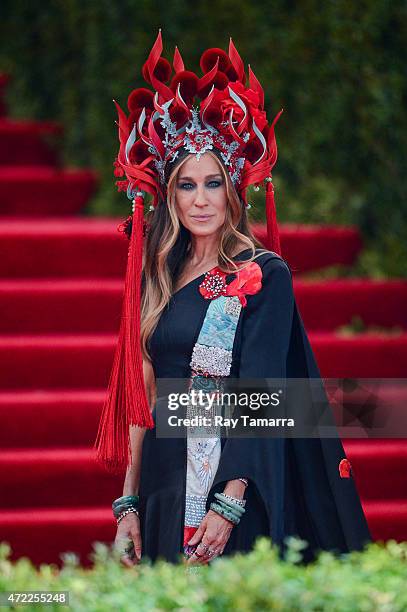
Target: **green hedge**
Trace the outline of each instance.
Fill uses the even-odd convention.
[[[11,0],[3,0],[0,36],[0,68],[11,73],[14,79],[9,91],[9,101],[14,117],[58,118],[67,128],[63,157],[67,163],[95,167],[101,172],[102,180],[100,192],[87,209],[89,213],[127,213],[129,209],[125,196],[115,194],[111,164],[117,149],[116,115],[112,99],[117,99],[124,107],[129,89],[143,84],[140,70],[160,26],[163,30],[164,53],[171,61],[175,44],[179,46],[188,67],[198,69],[200,53],[209,46],[227,47],[230,34],[245,62],[250,63],[265,87],[268,113],[271,118],[283,106],[285,110],[276,128],[280,154],[275,173],[279,219],[285,221],[355,223],[361,228],[368,248],[359,265],[359,272],[379,276],[384,274],[405,275],[407,250],[407,174],[404,167],[407,151],[406,90],[404,44],[407,22],[407,4],[401,0],[382,0],[354,2],[306,0],[296,3],[285,1],[219,0],[216,5],[202,2],[152,0],[63,0],[45,0],[41,4]],[[257,198],[253,218],[261,216],[263,203]]]
[[[407,543],[399,544],[393,541],[371,544],[363,551],[335,557],[329,553],[322,553],[314,563],[304,566],[299,563],[303,542],[292,538],[286,560],[281,560],[269,539],[259,538],[253,551],[245,555],[239,554],[231,558],[218,558],[209,566],[202,566],[196,571],[187,571],[182,564],[175,565],[161,561],[153,565],[144,561],[133,569],[121,566],[113,549],[100,542],[95,542],[92,557],[94,564],[92,570],[80,567],[74,554],[65,553],[63,567],[59,570],[56,565],[42,565],[37,571],[26,557],[12,563],[8,560],[9,546],[4,542],[0,547],[0,591],[57,590],[69,591],[70,603],[75,612],[90,611],[95,612],[135,610],[145,611],[174,610],[190,611],[261,610],[297,611],[362,612],[404,612],[407,608]],[[39,606],[38,610],[61,610],[61,606]]]

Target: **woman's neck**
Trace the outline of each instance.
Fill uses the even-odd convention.
[[[191,266],[198,267],[206,263],[210,263],[214,260],[217,261],[218,247],[219,242],[217,237],[210,236],[198,237],[193,236],[191,242],[190,256],[189,258]]]
[[[213,261],[215,266],[218,259],[218,242],[213,240],[207,241],[203,239],[192,241],[189,259],[189,265],[192,267],[200,267],[208,264],[211,265]],[[233,258],[248,247],[244,244],[240,243],[236,247],[232,256]]]

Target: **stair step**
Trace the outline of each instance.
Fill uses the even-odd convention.
[[[0,336],[0,385],[4,390],[19,389],[80,388],[106,388],[118,335],[110,334],[86,335],[50,335],[44,336]],[[352,377],[371,378],[379,377],[404,378],[407,373],[407,334],[401,334],[397,337],[389,337],[376,334],[367,334],[350,337],[343,337],[328,333],[311,333],[309,336],[322,376],[332,378]]]
[[[296,224],[279,224],[281,249],[283,256],[289,263],[294,274],[303,273],[333,265],[352,265],[356,260],[363,246],[359,230],[355,227],[330,225]],[[257,239],[268,248],[267,237],[267,227],[263,224],[253,224],[252,229]]]
[[[109,373],[113,362],[114,348],[117,342],[117,336],[109,334],[100,334],[96,335],[78,335],[18,336],[0,336],[0,386],[5,390],[12,389],[97,388],[103,388],[107,387]]]
[[[24,225],[19,218],[0,219],[0,245],[4,256],[0,262],[0,277],[10,278],[21,277],[25,278],[58,277],[88,278],[93,277],[124,278],[128,247],[128,240],[117,229],[118,225],[123,222],[122,218],[73,217],[38,219],[24,219]],[[280,234],[284,249],[283,253],[290,265],[294,260],[294,267],[302,272],[336,263],[353,263],[357,250],[354,245],[360,240],[358,231],[353,228],[339,228],[320,226],[302,226],[280,225]],[[60,202],[61,193],[58,193],[57,200],[53,200],[48,214],[57,214],[55,201],[58,201],[58,211],[66,213]],[[297,248],[301,249],[301,267],[295,264]],[[264,226],[253,226],[254,234],[264,232]],[[67,206],[73,206],[72,197],[66,195]],[[27,212],[27,205],[24,198],[22,211]],[[75,209],[79,210],[83,203]]]
[[[43,333],[68,332],[75,333],[118,332],[125,279],[90,278],[86,279],[29,279],[0,279],[0,333]],[[335,281],[313,282],[294,279],[294,290],[303,320],[307,331],[333,331],[336,327],[350,323],[353,316],[361,317],[365,325],[407,328],[407,280],[374,281],[359,279]]]
[[[340,326],[349,324],[354,316],[360,317],[366,326],[400,327],[407,328],[407,280],[375,280],[354,278],[323,281],[306,281],[295,278],[293,283],[295,294],[304,324],[308,331],[330,331]]]
[[[39,447],[46,449],[52,447],[92,446],[95,440],[97,429],[102,408],[106,395],[106,389],[69,389],[41,390],[35,389],[26,391],[0,392],[0,448],[4,450],[18,447],[28,449]]]
[[[115,539],[116,527],[110,508],[104,506],[95,508],[41,508],[30,510],[0,510],[0,541],[7,541],[12,549],[11,559],[15,560],[22,556],[28,556],[37,566],[41,563],[56,563],[60,568],[62,564],[60,554],[64,552],[76,552],[83,566],[92,566],[89,555],[92,551],[92,543],[96,541],[111,545]],[[407,503],[404,499],[381,502],[372,501],[362,502],[373,538],[377,540],[394,539],[398,541],[407,540]]]
[[[56,147],[63,131],[61,125],[55,122],[47,121],[40,122],[23,120],[0,119],[0,166],[4,165],[11,166],[55,166],[58,162],[58,157]]]
[[[119,328],[124,284],[124,280],[94,278],[73,280],[65,279],[52,279],[0,280],[0,333],[16,334],[37,333],[117,333]]]
[[[121,220],[117,219],[66,217],[66,219],[49,218],[45,220],[25,220],[23,225],[20,219],[0,219],[0,242],[2,254],[0,261],[0,277],[7,278],[23,277],[28,278],[66,277],[83,278],[116,278],[124,280],[127,258],[128,240],[116,230]]]
[[[75,214],[81,211],[95,190],[97,180],[97,176],[95,172],[88,170],[58,169],[49,167],[21,166],[0,166],[0,190],[1,212],[2,216],[24,216],[20,221],[20,225],[26,226],[27,222],[26,217],[34,217],[46,215],[63,216]],[[14,227],[18,230],[18,218]],[[0,241],[4,237],[0,234]]]
[[[394,337],[379,333],[358,334],[353,336],[343,336],[326,332],[310,332],[309,337],[322,377],[335,378],[356,377],[369,379],[378,377],[389,378],[405,378],[407,373],[407,333],[402,333]]]
[[[93,565],[88,555],[93,551],[93,542],[102,542],[110,546],[113,542],[116,532],[116,524],[109,506],[97,507],[35,508],[31,510],[11,510],[0,511],[0,542],[5,541],[9,543],[12,549],[11,559],[14,561],[23,556],[27,556],[36,565],[43,563],[56,563],[60,568],[62,565],[61,553],[72,552],[78,554],[82,566],[89,567]]]
[[[363,502],[363,506],[373,540],[380,541],[385,541],[392,539],[402,542],[407,540],[407,502],[405,498],[403,499],[387,501],[369,501]]]
[[[363,500],[388,500],[401,498],[407,494],[407,439],[394,440],[390,439],[351,440],[347,439],[342,442],[351,465],[359,494]]]
[[[31,449],[17,449],[5,451],[0,451],[0,485],[2,493],[0,505],[1,509],[45,507],[58,507],[97,506],[105,503],[107,507],[111,501],[121,495],[124,476],[109,474],[96,460],[93,448],[79,448]]]

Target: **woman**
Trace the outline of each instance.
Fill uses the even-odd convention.
[[[183,550],[189,564],[205,564],[222,554],[250,550],[259,535],[267,535],[283,549],[287,535],[298,535],[308,543],[304,559],[312,559],[318,550],[327,549],[342,552],[361,548],[371,538],[340,439],[245,436],[223,436],[215,426],[201,426],[175,438],[157,434],[158,417],[168,408],[168,397],[156,397],[156,382],[166,379],[189,379],[188,391],[204,389],[214,392],[227,380],[319,378],[319,372],[294,300],[290,268],[279,254],[279,244],[270,172],[277,158],[273,126],[266,123],[261,86],[249,68],[249,88],[244,88],[245,76],[242,63],[231,41],[228,57],[221,49],[209,50],[201,57],[202,78],[186,70],[177,48],[173,63],[176,73],[168,87],[168,62],[162,56],[161,32],[143,69],[143,76],[156,90],[155,98],[147,89],[135,90],[128,99],[129,118],[119,108],[119,133],[121,145],[116,167],[118,175],[124,173],[127,179],[122,185],[134,201],[133,216],[122,228],[131,238],[119,342],[97,440],[98,457],[110,468],[127,466],[122,496],[113,502],[113,511],[118,523],[116,545],[125,540],[131,542],[121,558],[127,566],[138,562],[143,554],[153,560],[163,558],[175,563]],[[266,184],[267,227],[270,250],[261,249],[248,228],[246,186]],[[146,236],[143,263],[141,259],[143,220],[143,190],[153,194],[152,211],[143,227]],[[198,96],[202,101],[199,111],[192,103]],[[194,413],[190,401],[185,415]]]

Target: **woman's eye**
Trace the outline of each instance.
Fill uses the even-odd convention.
[[[213,180],[208,183],[207,186],[211,188],[215,188],[219,187],[222,183],[221,182],[217,180]],[[191,183],[181,183],[180,185],[179,183],[179,188],[187,190],[189,190],[195,186]]]
[[[213,186],[217,187],[221,185],[221,182],[216,180],[209,182],[209,186]]]

